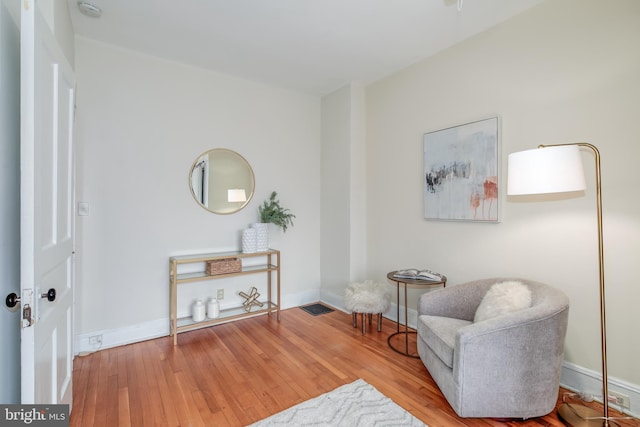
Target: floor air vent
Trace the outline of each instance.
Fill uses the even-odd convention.
[[[318,303],[310,305],[301,307],[299,307],[303,310],[315,316],[332,312],[335,310]]]

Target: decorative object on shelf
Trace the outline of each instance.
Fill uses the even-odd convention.
[[[260,223],[272,223],[276,225],[286,232],[287,228],[294,225],[293,220],[296,216],[287,209],[280,206],[280,202],[277,198],[277,192],[273,191],[270,196],[269,201],[265,200],[261,206],[259,206]]]
[[[263,303],[257,300],[261,296],[258,292],[256,287],[252,287],[249,294],[243,292],[239,292],[239,295],[245,299],[243,304],[245,311],[250,312],[253,306],[263,307]]]
[[[193,303],[192,308],[192,318],[194,322],[200,322],[204,320],[205,318],[205,307],[203,301],[199,299],[198,299]]]
[[[257,252],[257,230],[254,228],[247,228],[242,231],[242,253],[253,253]]]
[[[600,154],[598,149],[590,143],[579,142],[575,143],[548,145],[539,145],[538,148],[509,154],[508,159],[508,195],[526,195],[584,191],[586,186],[580,148],[587,148],[594,153],[595,167],[596,202],[599,270],[600,316],[602,387],[602,396],[609,396],[608,385],[606,341],[605,283],[604,276],[604,256]],[[608,399],[604,398],[602,416],[595,410],[585,406],[566,403],[558,408],[559,417],[569,426],[586,425],[609,425]],[[587,421],[592,419],[597,420],[592,423]]]
[[[424,218],[430,220],[444,220],[490,222],[494,223],[499,222],[500,195],[499,186],[499,130],[500,124],[499,117],[490,118],[427,133],[423,136],[423,159],[424,163],[423,178]]]
[[[211,319],[218,318],[220,315],[220,306],[219,301],[215,298],[210,298],[207,304],[207,317]]]
[[[251,226],[256,232],[256,251],[259,252],[267,251],[269,248],[269,232],[267,223],[255,223]]]
[[[242,263],[240,259],[236,258],[226,258],[224,259],[219,259],[206,261],[206,268],[207,274],[212,275],[216,275],[233,273],[240,272],[242,268]]]

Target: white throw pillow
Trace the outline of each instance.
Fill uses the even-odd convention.
[[[525,285],[518,281],[507,281],[494,284],[489,290],[483,298],[475,314],[474,322],[490,319],[494,317],[523,309],[531,306],[531,290]]]

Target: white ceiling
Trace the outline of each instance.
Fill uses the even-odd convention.
[[[80,14],[76,6],[77,0],[68,0],[75,34],[155,56],[311,94],[324,95],[351,82],[367,84],[406,67],[493,26],[537,4],[543,0],[465,0],[460,11],[456,0],[86,0],[102,9],[102,18],[91,18]]]

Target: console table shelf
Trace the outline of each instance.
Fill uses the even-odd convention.
[[[227,252],[174,256],[169,259],[170,293],[170,334],[173,338],[174,345],[176,345],[178,333],[184,332],[244,318],[275,312],[278,321],[280,321],[280,251],[269,249],[269,250],[255,253]],[[262,309],[247,312],[243,307],[237,307],[220,310],[220,317],[194,322],[190,316],[178,318],[177,309],[178,285],[182,283],[199,282],[203,281],[224,279],[230,277],[260,273],[267,274],[267,292],[266,299],[259,301],[263,303]],[[242,259],[265,257],[267,264],[241,266],[241,271],[214,275],[210,275],[205,271],[178,273],[178,265],[185,264],[205,263],[209,261],[236,258]],[[276,297],[274,302],[272,291],[273,291],[272,274],[276,274],[275,289]]]

